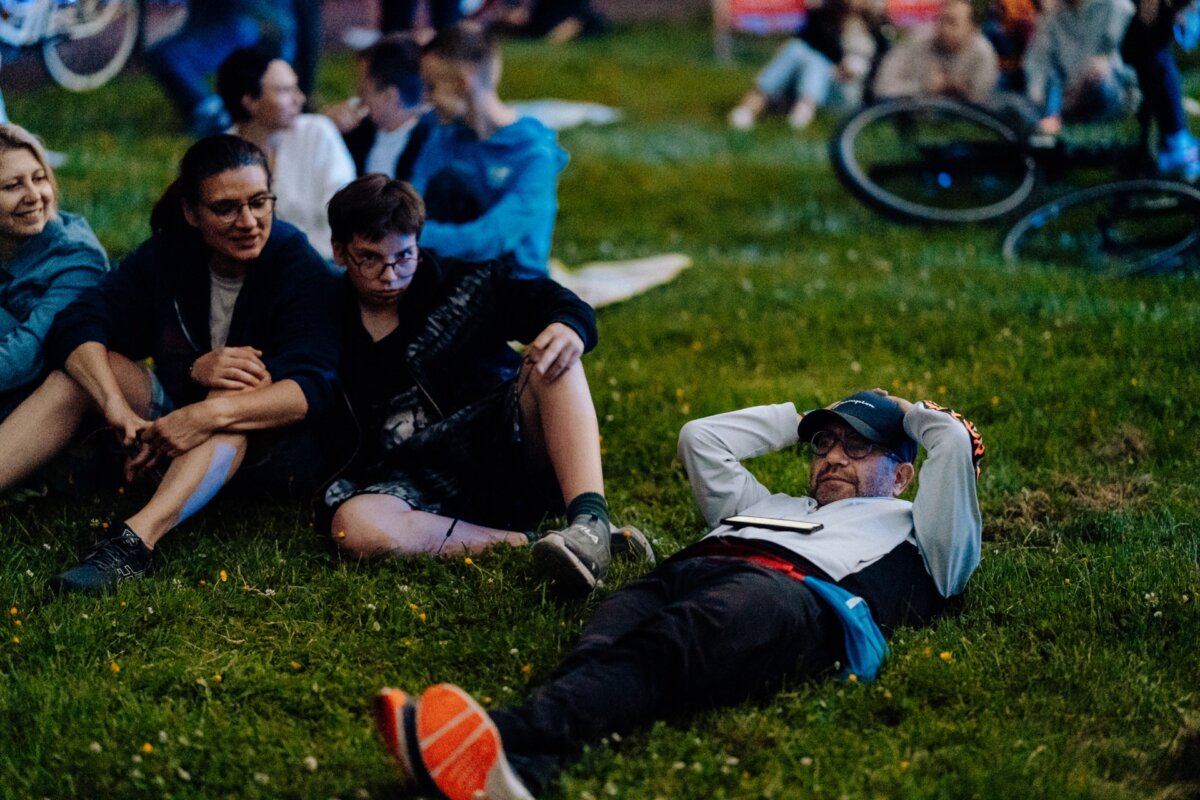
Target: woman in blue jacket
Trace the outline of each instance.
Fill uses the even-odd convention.
[[[0,421],[33,390],[43,367],[42,345],[55,316],[84,289],[96,283],[108,267],[106,255],[87,222],[80,216],[58,211],[57,183],[39,141],[26,130],[14,124],[0,124]]]

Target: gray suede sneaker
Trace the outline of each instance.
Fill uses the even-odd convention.
[[[535,569],[544,576],[554,580],[560,589],[566,593],[581,594],[592,591],[602,580],[607,571],[612,555],[610,550],[611,532],[609,525],[597,518],[580,516],[562,531],[551,531],[532,545],[532,553]]]
[[[648,538],[638,528],[627,526],[612,526],[610,549],[613,557],[647,561],[652,566],[656,564],[656,557],[652,546]]]

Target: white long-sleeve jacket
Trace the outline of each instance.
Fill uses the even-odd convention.
[[[681,430],[678,450],[697,503],[711,529],[706,538],[720,536],[772,542],[801,556],[837,580],[866,568],[905,541],[913,542],[922,554],[925,565],[941,594],[947,598],[961,592],[979,562],[982,524],[976,493],[972,440],[962,423],[946,413],[917,404],[904,417],[904,429],[929,452],[921,470],[914,502],[889,497],[849,498],[819,507],[812,497],[771,493],[741,464],[743,460],[797,444],[798,413],[792,402],[744,409],[689,422]],[[809,535],[761,528],[721,525],[720,519],[736,514],[818,522],[825,527]]]

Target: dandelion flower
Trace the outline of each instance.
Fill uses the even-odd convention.
[[[149,742],[144,742],[141,747],[141,751],[146,754],[152,753],[154,749],[153,745]]]
[[[944,661],[947,662],[951,661],[953,657],[951,651],[943,651],[939,654],[939,658]]]
[[[14,606],[9,609],[9,614],[12,616],[17,616],[19,612],[18,608]]]
[[[206,580],[204,579],[200,579],[198,583],[199,586],[206,586],[207,584]]]
[[[115,674],[121,672],[121,666],[115,661],[110,662],[110,670]]]
[[[19,637],[14,635],[12,638],[12,642],[15,644],[20,644],[21,641]]]
[[[857,682],[858,680],[857,675],[853,673],[850,673],[847,678],[848,682]]]
[[[215,683],[221,683],[223,679],[222,675],[219,673],[215,673],[212,677],[212,681]]]
[[[424,612],[420,612],[418,615],[419,620],[423,622],[425,622],[427,618],[427,614]]]
[[[221,582],[228,582],[228,574],[226,570],[222,569],[219,573],[219,578]]]
[[[24,624],[22,622],[20,619],[16,619],[12,622],[15,626],[20,627]]]
[[[907,770],[910,766],[910,762],[906,760],[902,760],[899,764],[900,770]]]
[[[294,660],[290,662],[290,665],[293,670],[297,670],[301,669],[302,665],[299,661]]]
[[[525,663],[521,668],[522,673],[527,675],[532,672],[532,663]]]
[[[464,559],[464,564],[468,566],[474,565],[473,559],[469,556]]]
[[[339,530],[336,534],[336,538],[339,539],[343,539],[347,536],[344,530]]]

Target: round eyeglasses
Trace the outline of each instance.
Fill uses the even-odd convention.
[[[247,200],[223,200],[204,204],[211,214],[220,222],[227,225],[234,223],[238,218],[243,207],[248,208],[255,219],[261,220],[271,215],[276,199],[276,195],[264,193],[254,196]]]
[[[823,430],[816,433],[811,439],[810,443],[813,453],[818,456],[825,456],[833,449],[835,445],[840,443],[845,454],[851,459],[858,460],[865,458],[876,450],[894,459],[897,457],[888,449],[869,440],[857,433],[851,433],[844,435],[839,435],[827,430]]]
[[[419,253],[413,249],[404,251],[399,258],[388,260],[375,253],[356,255],[347,248],[346,253],[347,259],[350,263],[363,277],[374,280],[380,278],[388,268],[392,268],[399,272],[400,267],[415,264],[419,258]]]

